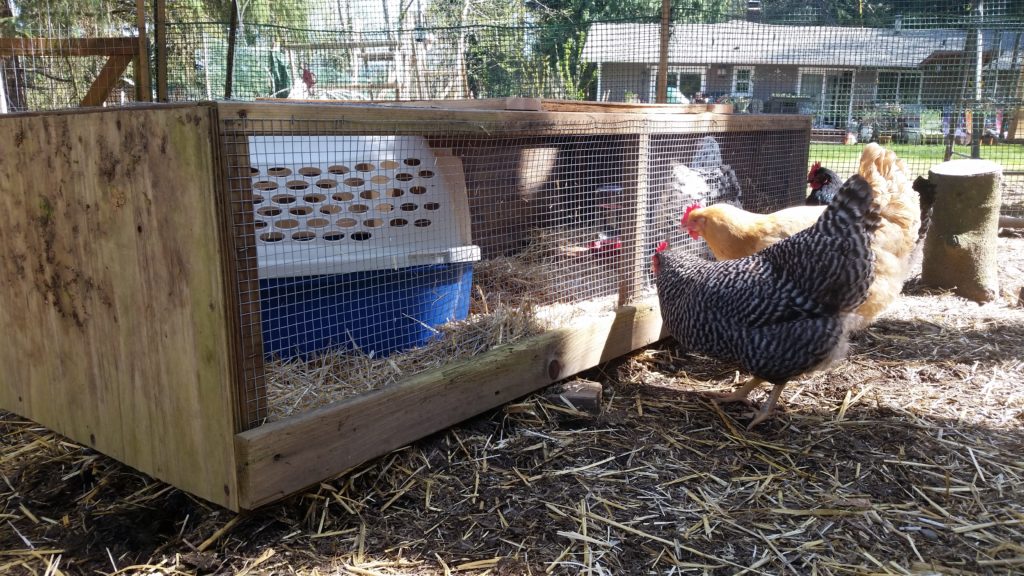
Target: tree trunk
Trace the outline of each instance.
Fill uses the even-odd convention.
[[[5,57],[0,59],[0,82],[4,82],[4,91],[5,100],[0,103],[0,108],[7,112],[28,111],[26,87],[27,89],[25,70],[21,65],[20,60],[17,56]],[[10,0],[0,0],[0,18],[10,18],[14,16]]]
[[[983,160],[950,160],[935,166],[929,171],[929,181],[935,185],[936,194],[931,227],[925,240],[922,279],[923,284],[935,287],[955,290],[957,294],[981,304],[998,298],[997,255],[998,222],[1001,203],[1000,182],[1003,169],[994,162]]]
[[[461,98],[471,98],[476,95],[471,94],[469,85],[468,70],[466,59],[467,52],[466,23],[468,18],[471,5],[470,0],[464,0],[459,23],[459,32],[456,55],[459,79],[462,84],[456,92]]]
[[[225,99],[231,100],[233,93],[233,84],[234,62],[237,33],[240,21],[240,17],[238,5],[236,0],[232,0],[229,27],[226,61],[226,74],[224,91]]]

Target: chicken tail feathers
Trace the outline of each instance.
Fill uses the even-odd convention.
[[[936,185],[926,178],[918,176],[912,184],[912,188],[920,194],[920,207],[921,221],[918,233],[918,242],[920,242],[926,235],[929,228],[932,215],[932,211],[936,196]]]
[[[859,175],[853,175],[840,188],[822,215],[815,224],[815,228],[818,233],[829,235],[840,235],[850,228],[863,227],[864,232],[871,233],[878,229],[880,225],[880,208],[875,202],[875,191],[867,180]]]
[[[859,175],[853,175],[838,190],[835,197],[813,226],[767,248],[759,253],[785,280],[787,299],[787,313],[795,317],[803,315],[819,316],[850,312],[864,302],[874,275],[875,256],[872,249],[873,233],[881,224],[880,208],[876,202],[875,191],[867,180]]]

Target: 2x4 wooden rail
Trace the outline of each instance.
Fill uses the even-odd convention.
[[[80,103],[82,107],[101,105],[132,62],[135,62],[136,79],[148,78],[148,65],[138,37],[106,37],[99,38],[0,38],[0,57],[53,57],[57,56],[84,57],[107,56],[107,61]],[[136,83],[136,99],[143,101],[149,101],[148,79]]]

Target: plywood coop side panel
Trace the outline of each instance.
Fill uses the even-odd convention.
[[[221,267],[219,222],[214,203],[217,180],[211,141],[211,107],[190,105],[0,117],[0,167],[0,207],[9,219],[0,231],[5,253],[0,270],[0,322],[8,336],[0,352],[0,405],[154,476],[228,508],[237,508],[233,441],[234,423],[225,283]]]

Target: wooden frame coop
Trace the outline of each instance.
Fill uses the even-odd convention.
[[[723,153],[747,180],[746,204],[757,210],[776,209],[802,201],[810,130],[809,117],[725,114],[698,108],[548,104],[545,110],[523,111],[257,102],[142,105],[132,108],[11,115],[0,118],[0,204],[10,220],[0,230],[5,252],[0,279],[0,322],[9,337],[0,351],[0,405],[180,488],[232,510],[251,509],[280,498],[424,436],[662,338],[662,327],[646,266],[655,234],[649,217],[659,200],[651,191],[664,186],[675,142],[693,143],[711,134],[722,140]],[[474,243],[485,260],[508,252],[518,234],[513,218],[535,219],[546,204],[522,199],[552,173],[523,171],[533,149],[586,151],[600,143],[600,154],[576,153],[551,195],[594,173],[610,173],[621,183],[625,209],[608,289],[617,302],[610,314],[586,314],[563,326],[401,379],[397,384],[266,423],[264,336],[252,320],[262,314],[256,266],[260,220],[251,207],[256,191],[249,149],[264,133],[293,138],[416,136],[428,144],[437,166],[453,168],[447,183],[468,209]]]

